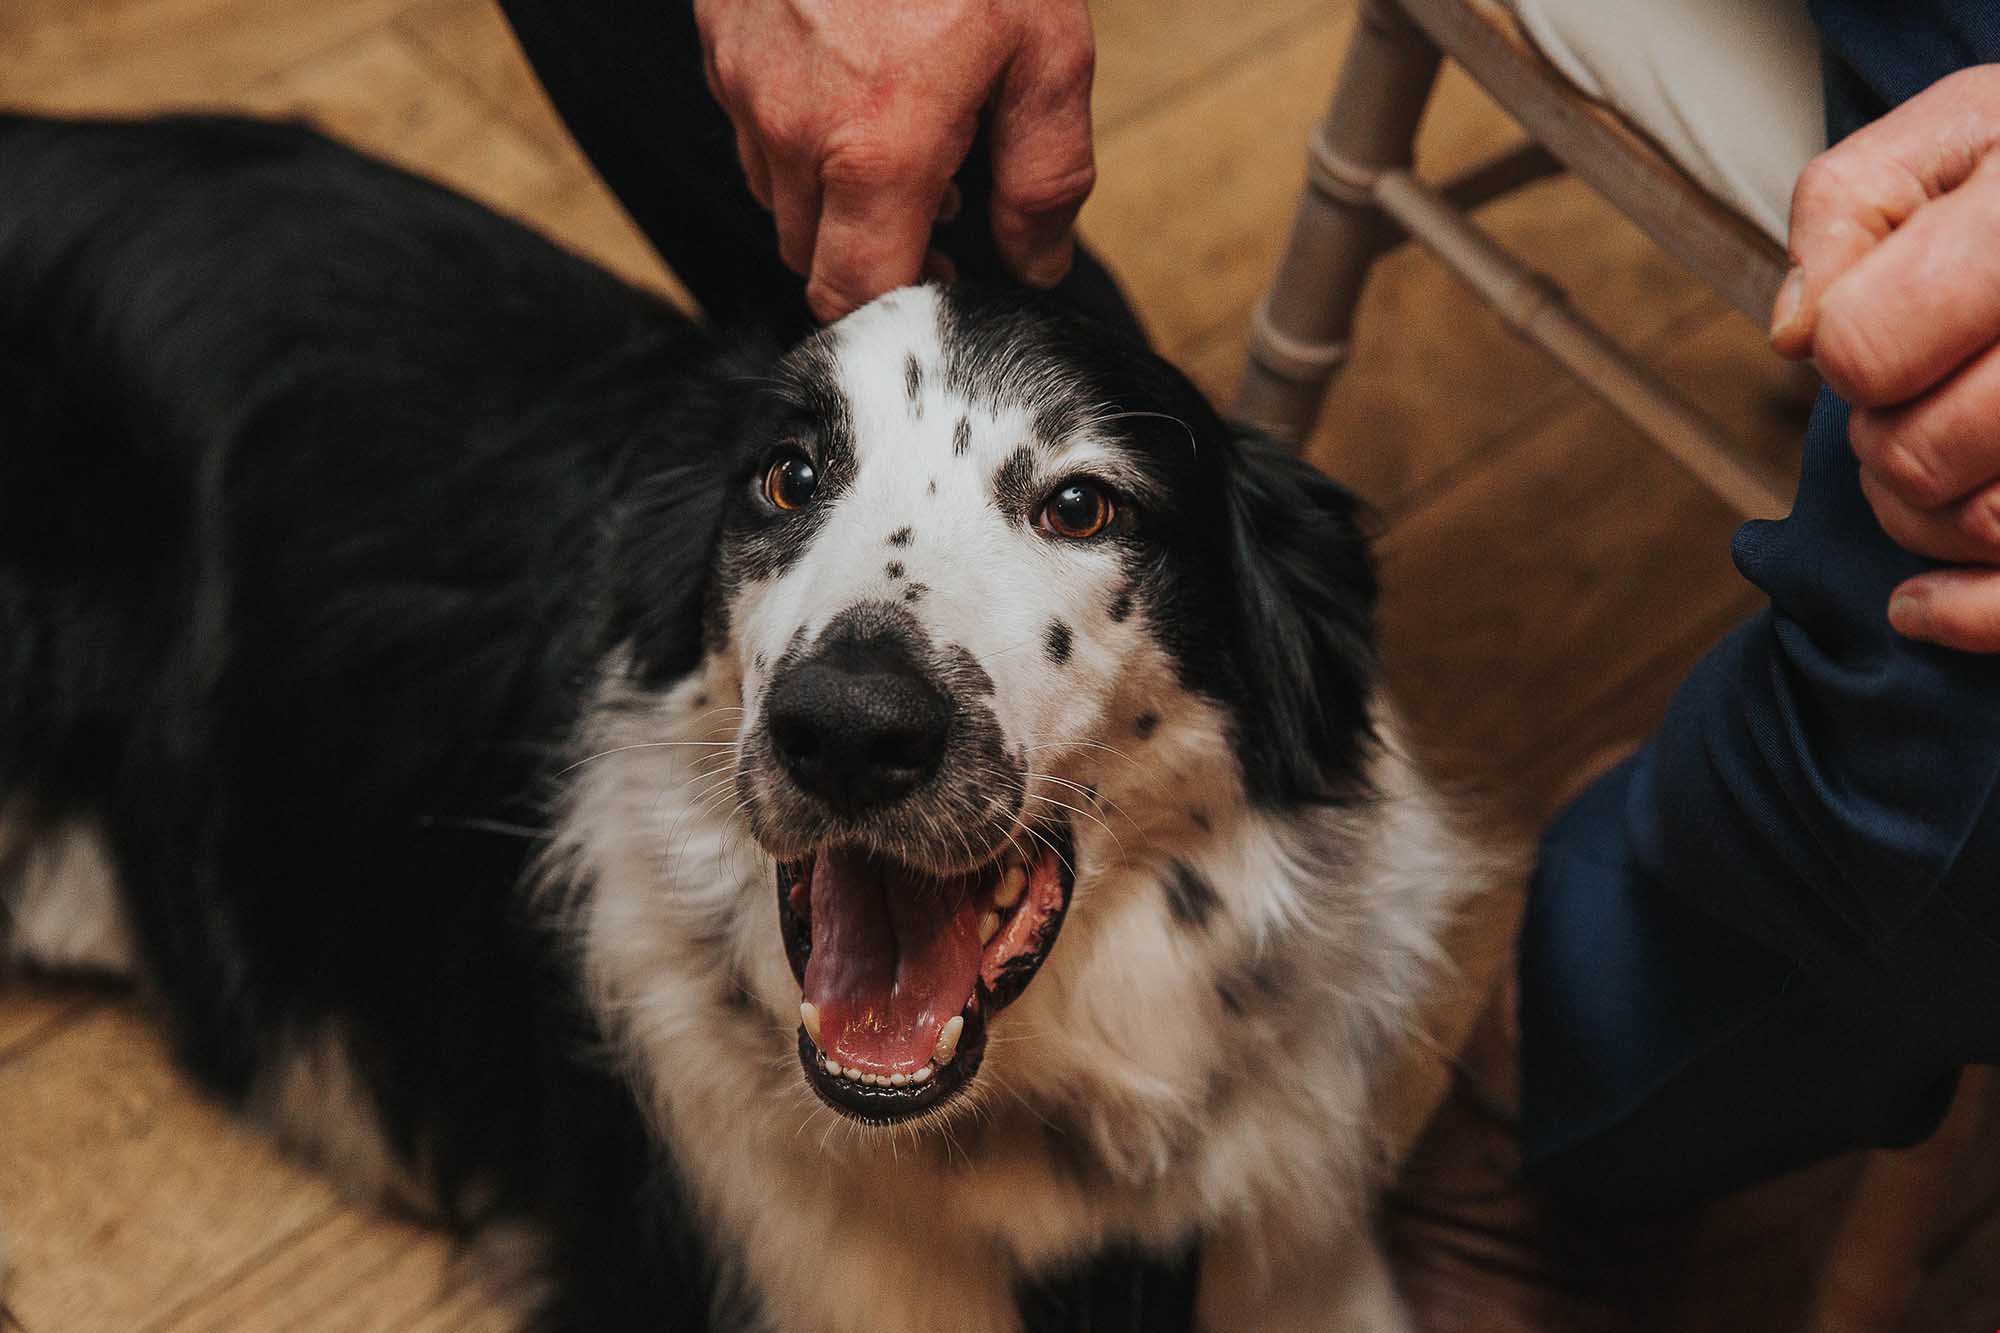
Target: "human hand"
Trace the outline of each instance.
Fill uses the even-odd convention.
[[[1095,181],[1088,107],[1095,50],[1085,0],[695,0],[710,86],[735,126],[739,154],[753,194],[774,214],[783,262],[808,279],[807,300],[817,317],[831,321],[882,292],[918,279],[952,174],[965,158],[983,115],[989,123],[993,171],[992,228],[1001,259],[1023,280],[1045,288],[1062,279],[1072,259],[1072,222]]]
[[[1910,578],[1892,593],[1888,619],[1903,634],[1974,652],[2000,650],[2000,331],[2000,64],[1955,73],[1827,151],[1807,166],[1794,191],[1790,227],[1791,272],[1774,305],[1771,342],[1787,357],[1810,357],[1830,385],[1854,407],[1849,437],[1861,466],[1862,489],[1887,535],[1908,550],[1959,566]]]

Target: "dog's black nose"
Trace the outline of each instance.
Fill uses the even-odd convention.
[[[893,636],[838,640],[777,676],[768,695],[769,725],[777,756],[797,784],[845,815],[858,815],[894,802],[933,774],[945,755],[951,715],[949,702],[928,680],[919,665]]]

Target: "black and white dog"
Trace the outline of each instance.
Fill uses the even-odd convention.
[[[892,293],[790,351],[735,346],[482,208],[295,128],[209,118],[100,125],[0,117],[0,946],[14,963],[130,972],[156,997],[187,1067],[364,1193],[424,1206],[455,1225],[526,1222],[539,1239],[546,1322],[571,1329],[1009,1330],[1040,1317],[1033,1293],[1102,1255],[1200,1256],[1198,1319],[1209,1329],[1389,1329],[1402,1321],[1368,1229],[1381,1094],[1475,855],[1398,746],[1374,685],[1370,568],[1347,494],[1270,446],[1241,438],[1163,361],[1019,294],[921,288]]]

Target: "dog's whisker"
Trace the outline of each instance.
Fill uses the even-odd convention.
[[[554,776],[561,777],[588,764],[617,754],[644,749],[689,747],[704,748],[734,744],[728,741],[654,741],[634,743],[611,748],[587,756],[557,771]]]

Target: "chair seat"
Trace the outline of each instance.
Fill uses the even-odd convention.
[[[1523,28],[1551,63],[1587,95],[1612,109],[1643,132],[1682,169],[1782,246],[1785,240],[1792,185],[1801,169],[1825,144],[1818,39],[1802,0],[1506,0]]]

